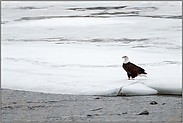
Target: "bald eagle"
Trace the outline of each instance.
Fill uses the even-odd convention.
[[[127,73],[128,79],[129,81],[131,76],[131,80],[134,80],[135,77],[140,76],[145,76],[146,78],[146,74],[147,74],[144,69],[130,62],[128,57],[126,56],[121,57],[124,58],[124,62],[123,62],[122,66]]]

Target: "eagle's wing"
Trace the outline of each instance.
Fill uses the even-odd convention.
[[[141,74],[139,73],[143,73],[145,70],[142,68],[132,63],[131,64],[130,62],[129,67],[131,71],[131,72]]]
[[[130,64],[132,63],[127,63],[127,64],[123,66],[125,67],[123,67],[128,74],[132,74],[133,70],[133,65]]]

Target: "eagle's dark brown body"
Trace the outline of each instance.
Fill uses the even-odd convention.
[[[123,63],[122,67],[124,68],[127,73],[129,79],[130,77],[135,78],[137,76],[139,75],[137,74],[148,74],[144,72],[146,71],[142,68],[130,62],[126,63]]]

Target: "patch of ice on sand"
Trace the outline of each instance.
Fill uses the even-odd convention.
[[[121,91],[122,94],[129,95],[148,95],[157,94],[158,92],[158,91],[147,86],[141,83],[136,83],[126,86],[124,86]]]

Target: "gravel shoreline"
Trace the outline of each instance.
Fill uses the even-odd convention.
[[[62,121],[83,122],[87,121],[98,122],[106,122],[108,121],[113,122],[120,121],[124,121],[153,122],[182,122],[182,96],[168,95],[162,95],[140,96],[119,96],[115,97],[95,96],[72,95],[62,94],[52,94],[36,92],[24,91],[15,90],[7,89],[1,89],[2,99],[2,103],[1,107],[2,113],[2,121],[5,122],[36,122],[36,121],[40,122]]]

